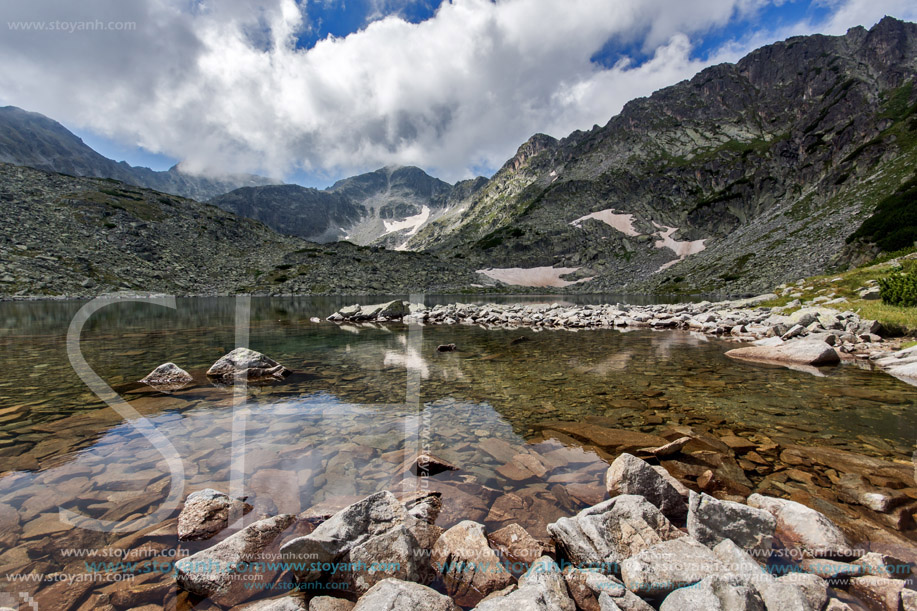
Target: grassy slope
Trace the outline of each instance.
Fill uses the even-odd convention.
[[[777,293],[780,297],[761,305],[768,306],[784,306],[796,299],[804,303],[819,297],[846,298],[847,302],[830,306],[840,309],[856,311],[861,317],[879,321],[887,328],[908,335],[917,335],[917,308],[911,308],[886,305],[877,300],[864,300],[859,297],[859,291],[896,269],[917,269],[917,248],[911,248],[909,252],[899,253],[899,257],[886,261],[877,262],[840,273],[810,277],[790,285],[778,287]]]

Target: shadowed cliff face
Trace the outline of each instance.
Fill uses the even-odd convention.
[[[783,281],[823,271],[838,263],[845,241],[883,198],[912,176],[917,156],[917,91],[913,84],[917,70],[917,25],[887,18],[870,30],[855,27],[842,37],[813,36],[795,38],[759,49],[737,63],[713,66],[689,80],[630,103],[606,125],[559,140],[536,134],[486,185],[449,214],[418,232],[407,246],[451,255],[462,254],[478,267],[580,267],[577,277],[595,279],[575,285],[576,290],[642,289],[755,291]],[[636,235],[628,235],[600,219],[632,214]],[[603,215],[570,224],[597,211]]]

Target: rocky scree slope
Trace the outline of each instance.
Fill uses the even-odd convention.
[[[85,144],[82,140],[59,123],[39,113],[29,112],[13,106],[0,107],[0,162],[8,163],[77,176],[111,178],[130,184],[202,201],[243,186],[271,184],[278,181],[254,175],[241,175],[217,177],[196,176],[182,172],[178,166],[174,166],[167,171],[155,171],[145,167],[136,167],[123,162],[116,162],[103,156]]]
[[[261,221],[279,232],[322,243],[344,240],[361,245],[378,245],[397,250],[422,227],[448,213],[487,181],[483,177],[452,185],[429,175],[417,167],[386,167],[386,168],[340,180],[328,189],[320,190],[292,185],[242,188],[212,199],[211,203],[226,210]]]
[[[608,124],[558,140],[540,133],[532,138],[486,184],[452,212],[418,232],[406,246],[469,261],[475,268],[551,266],[577,268],[567,279],[595,278],[566,289],[592,292],[608,290],[760,292],[786,280],[811,275],[861,259],[871,246],[861,241],[845,247],[845,241],[871,213],[876,204],[913,176],[917,161],[917,25],[887,18],[869,30],[854,27],[846,35],[797,37],[758,49],[737,63],[709,67],[691,79],[629,103]]]
[[[257,221],[241,218],[211,205],[135,187],[109,179],[79,178],[0,163],[0,294],[0,298],[40,296],[92,296],[113,291],[137,293],[162,292],[179,295],[251,292],[262,294],[287,294],[295,292],[407,292],[417,290],[454,290],[466,285],[474,277],[454,264],[446,264],[430,254],[393,252],[344,243],[321,246],[277,233]]]

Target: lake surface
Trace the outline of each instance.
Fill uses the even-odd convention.
[[[822,445],[908,464],[917,438],[917,388],[850,364],[821,370],[821,375],[734,361],[723,355],[734,343],[683,332],[663,331],[484,329],[475,326],[335,325],[323,320],[341,306],[380,298],[252,298],[248,324],[238,328],[236,298],[179,299],[175,310],[142,303],[115,303],[99,311],[85,325],[79,348],[94,371],[168,442],[155,448],[134,421],[127,421],[87,388],[71,367],[66,348],[67,327],[82,304],[71,302],[0,303],[0,512],[0,591],[21,591],[37,597],[42,609],[90,607],[97,596],[126,588],[114,580],[90,582],[73,577],[93,572],[69,549],[129,548],[139,542],[131,532],[101,532],[60,522],[59,509],[73,512],[74,519],[143,523],[175,528],[169,500],[206,487],[247,495],[254,509],[250,515],[303,512],[317,505],[338,506],[382,489],[405,490],[418,484],[402,466],[406,456],[425,450],[460,467],[428,479],[444,494],[445,508],[437,524],[446,528],[463,519],[479,520],[493,530],[516,520],[538,538],[546,539],[545,524],[604,499],[603,473],[612,457],[593,445],[546,432],[556,420],[659,434],[674,425],[699,425],[719,434],[764,435],[803,445]],[[234,388],[211,385],[202,373],[247,334],[247,345],[275,359],[295,372],[283,382]],[[196,376],[193,385],[166,395],[135,382],[165,361],[173,361]],[[172,579],[154,572],[133,583],[148,587],[132,605],[161,604]],[[175,537],[156,533],[142,543],[161,557],[200,550],[215,541],[183,544],[179,553]],[[621,296],[501,297],[502,301],[595,303],[625,301]],[[534,455],[547,469],[529,478],[505,466],[519,455]],[[459,297],[428,297],[427,304],[473,300]],[[458,352],[438,353],[437,345],[456,343]],[[246,592],[233,601],[275,595]],[[180,474],[167,459],[180,456]],[[35,583],[15,576],[44,575]],[[71,575],[69,584],[46,576]]]

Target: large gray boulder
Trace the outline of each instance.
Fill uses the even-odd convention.
[[[721,576],[710,576],[689,587],[677,589],[666,597],[658,611],[765,611],[764,603],[755,589],[733,578]]]
[[[817,558],[848,558],[855,555],[846,537],[838,527],[820,512],[793,501],[753,493],[747,500],[749,506],[767,511],[776,518],[776,535],[787,545],[794,546],[807,552]]]
[[[641,496],[660,509],[667,518],[677,524],[683,524],[687,515],[687,508],[681,495],[667,480],[652,468],[649,464],[637,457],[626,452],[617,457],[607,471],[605,481],[607,491],[613,496],[619,494]]]
[[[231,377],[253,379],[262,378],[270,376],[280,377],[287,375],[289,371],[272,359],[256,351],[243,347],[239,347],[226,354],[215,362],[205,374],[210,377],[223,378]]]
[[[387,578],[376,584],[360,597],[353,609],[355,611],[457,611],[458,609],[449,597],[441,594],[430,588],[423,585],[391,578]]]
[[[442,574],[450,595],[459,600],[477,596],[481,597],[504,588],[513,583],[513,577],[503,565],[494,550],[489,547],[484,526],[476,522],[465,520],[444,532],[433,547],[432,556],[433,566]]]
[[[356,592],[364,592],[383,580],[390,578],[412,581],[425,581],[429,576],[429,548],[440,532],[431,532],[436,527],[411,515],[408,510],[391,492],[383,491],[369,496],[337,512],[308,535],[287,542],[280,550],[286,562],[302,564],[293,571],[299,581],[308,582],[319,580],[325,573],[319,566],[324,563],[349,562],[362,568],[347,573]],[[419,504],[411,508],[418,511]]]
[[[750,346],[727,351],[726,355],[733,358],[757,361],[767,361],[784,364],[807,365],[815,366],[836,364],[840,361],[840,357],[834,348],[820,339],[790,341],[779,345],[769,346]]]
[[[199,540],[211,538],[226,527],[232,514],[238,517],[251,511],[252,507],[242,499],[233,499],[224,493],[208,488],[190,494],[187,498],[178,518],[178,537],[180,541]]]
[[[544,556],[533,563],[524,575],[520,577],[518,589],[505,596],[484,601],[476,607],[474,611],[576,611],[576,605],[569,595],[564,578],[557,564],[550,557]]]
[[[730,501],[721,501],[702,493],[691,491],[689,498],[689,510],[687,525],[689,534],[705,545],[712,547],[725,539],[729,539],[736,543],[743,549],[751,552],[756,557],[765,558],[771,550],[773,538],[776,527],[776,518],[768,512],[739,503]]]
[[[175,562],[175,578],[180,588],[200,596],[208,596],[228,590],[239,564],[253,561],[260,552],[273,542],[276,537],[295,521],[295,515],[280,515],[253,523],[212,547]]]
[[[784,609],[792,609],[800,611],[819,611],[820,607],[816,608],[811,606],[805,589],[787,581],[781,581],[765,570],[747,553],[731,540],[725,539],[714,547],[714,552],[717,557],[729,569],[725,574],[755,588],[761,597],[768,611],[776,611]]]
[[[326,596],[320,596],[310,600],[309,604],[308,611],[351,611],[356,604],[344,599]]]
[[[256,602],[237,607],[239,611],[311,611],[311,607],[304,599],[297,596],[288,595],[275,598]],[[347,609],[341,611],[349,611],[349,606]]]
[[[641,596],[664,596],[677,589],[692,585],[709,576],[724,574],[728,569],[710,549],[690,537],[685,536],[656,544],[621,563],[622,578],[627,589]]]
[[[827,581],[815,575],[807,573],[795,572],[777,578],[777,582],[785,586],[790,586],[801,592],[808,604],[809,608],[813,611],[821,611],[827,603],[829,596],[829,586]]]
[[[568,566],[564,569],[563,574],[568,590],[578,609],[585,611],[602,611],[601,597],[605,596],[611,599],[610,602],[623,611],[653,611],[652,607],[642,599],[627,590],[622,582],[612,576],[602,574],[596,571],[580,569]]]
[[[583,510],[572,518],[561,518],[547,527],[548,531],[572,563],[579,568],[593,569],[606,574],[619,573],[620,562],[657,543],[683,537],[683,533],[673,526],[657,508],[642,497],[634,495],[622,495]]]

